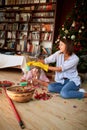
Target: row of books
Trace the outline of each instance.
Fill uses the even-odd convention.
[[[3,30],[12,31],[18,31],[16,30],[21,31],[28,31],[28,26],[30,25],[26,24],[20,24],[18,27],[18,23],[6,23],[8,24],[1,23],[0,26],[0,31],[5,31]],[[31,24],[30,27],[30,31],[34,32],[32,31],[36,32],[34,31],[39,32],[39,31],[48,32],[53,31],[53,26],[54,28],[53,24],[40,24],[42,25],[38,24]]]
[[[11,5],[20,4],[24,4],[37,3],[42,3],[51,2],[55,2],[57,0],[0,0],[0,5]]]
[[[7,38],[10,39],[15,39],[16,37],[16,32],[7,32]]]
[[[28,31],[28,24],[20,24],[18,28],[18,24],[16,23],[9,24],[11,23],[3,24],[2,22],[0,25],[0,30],[3,30],[1,31],[5,30],[9,31],[7,30],[14,31],[12,30],[16,31],[18,30],[21,31]]]
[[[39,54],[41,54],[50,55],[52,50],[50,49],[52,48],[47,48],[43,46],[38,45],[40,44],[36,45],[38,44],[33,44],[29,42],[25,42],[20,40],[20,42],[21,43],[17,44],[17,46],[16,50],[22,52],[27,52],[31,54],[33,56],[39,56]]]
[[[42,42],[43,40],[47,41],[45,40],[51,41],[52,39],[52,33],[43,33],[41,34],[41,38]]]
[[[53,23],[54,22],[54,18],[38,18],[36,19],[32,19],[32,22],[46,22],[44,23],[49,22],[47,23],[52,22]]]
[[[28,39],[31,39],[31,42],[33,40],[35,41],[35,40],[38,40],[38,41],[41,39],[43,41],[43,40],[46,41],[46,40],[51,41],[52,40],[52,33],[41,33],[41,34],[39,34],[39,32],[33,32],[33,33],[29,33]],[[18,39],[25,39],[23,38],[25,36],[27,37],[27,34],[26,35],[24,33],[20,33],[19,36],[17,37]],[[40,35],[41,35],[41,36]],[[41,37],[41,38],[40,38]]]
[[[54,10],[56,5],[54,4],[49,4],[45,5],[37,6],[37,10]]]
[[[52,12],[45,12],[41,13],[34,13],[34,15],[32,16],[37,17],[54,17],[54,13]]]
[[[15,40],[7,40],[6,43],[7,41],[7,46],[5,46],[5,40],[0,40],[0,48],[11,49],[15,49],[15,42],[16,44]]]
[[[30,24],[30,31],[45,31],[50,32],[48,31],[53,31],[54,25],[52,24]]]
[[[30,27],[30,31],[40,31],[40,27],[41,29],[40,24],[31,24]]]
[[[43,47],[41,48],[42,52],[41,53],[46,55],[50,55],[52,51],[51,48],[47,48]]]
[[[29,21],[31,17],[31,14],[29,13],[21,13],[20,15],[18,14],[15,15],[15,13],[0,13],[0,21],[10,21],[8,22],[12,21],[10,22],[14,21],[12,22],[21,21],[21,22],[24,21]],[[53,17],[54,15],[54,13],[52,12],[47,13],[49,12],[45,13],[34,13],[32,17],[33,17],[32,21],[33,19],[33,21],[44,22],[50,22],[51,21],[52,23],[54,18],[45,18],[46,17]],[[34,19],[34,17],[38,17],[36,18]],[[37,18],[40,17],[42,18]],[[44,17],[44,18],[43,18],[43,17]]]
[[[15,20],[18,21],[22,21],[20,22],[25,21],[29,21],[31,16],[31,14],[29,13],[23,13],[19,14],[16,14],[16,16]]]
[[[16,46],[16,50],[19,51],[24,52],[28,52],[32,54],[33,55],[37,55],[37,53],[40,53],[40,46],[35,44],[30,43],[32,42],[20,40],[18,44]]]
[[[4,48],[3,47],[5,43],[5,40],[1,40],[0,38],[0,48]]]
[[[23,32],[19,33],[16,34],[16,31],[7,31],[7,39],[24,39],[24,36],[27,37],[27,32]],[[5,31],[0,31],[0,39],[4,39],[5,37]],[[17,36],[16,37],[16,35],[17,35]]]
[[[40,44],[36,45],[38,44],[34,44],[34,41],[33,44],[29,41],[23,40],[19,40],[21,41],[17,42],[14,40],[8,40],[6,41],[7,43],[6,49],[15,49],[16,46],[16,51],[24,52],[28,52],[29,53],[33,56],[38,56],[41,52],[41,54],[50,55],[51,53],[51,48],[47,48],[39,45]],[[5,43],[5,41],[4,40],[0,40],[0,48],[3,48]]]
[[[52,40],[52,33],[48,33],[47,31],[47,33],[43,33],[39,34],[39,32],[31,32],[33,33],[29,33],[29,35],[28,39],[34,40],[38,40],[47,41],[45,40],[50,41]]]
[[[7,49],[15,49],[15,47],[16,41],[14,40],[8,40],[7,43]]]
[[[10,31],[14,30],[14,31],[18,30],[18,24],[17,23],[9,24],[10,23],[6,24],[6,25],[5,29],[8,30],[12,30]]]
[[[0,31],[0,37],[1,39],[5,38],[5,31]]]
[[[5,28],[5,24],[1,23],[0,26],[0,30],[4,30]]]
[[[0,21],[29,21],[31,14],[29,13],[25,13],[17,14],[16,12],[16,15],[14,11],[14,13],[10,12],[11,13],[0,12]]]
[[[49,32],[43,33],[39,34],[41,33],[37,31],[35,32],[33,32],[29,33],[28,39],[35,40],[41,40],[39,39],[44,40],[46,40],[51,41],[52,39],[52,33],[47,33]],[[16,38],[20,39],[24,39],[24,37],[25,35],[27,40],[27,32],[21,32],[16,34],[16,31],[7,31],[7,38],[10,39],[16,39]],[[1,39],[5,38],[5,31],[0,31],[0,38],[3,38]],[[17,34],[17,38],[16,36]]]
[[[5,16],[3,12],[0,12],[0,21],[4,21],[5,20]]]

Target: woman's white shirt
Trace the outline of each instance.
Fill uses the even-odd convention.
[[[79,76],[78,75],[77,67],[79,60],[78,56],[73,53],[67,60],[64,60],[64,54],[62,53],[59,52],[61,51],[58,51],[56,52],[50,56],[44,59],[45,64],[47,64],[56,62],[56,67],[61,67],[62,68],[62,72],[60,72],[56,71],[55,74],[55,81],[63,84],[64,82],[64,78],[67,78],[71,80],[69,81],[73,81],[77,86],[81,84],[81,81]]]

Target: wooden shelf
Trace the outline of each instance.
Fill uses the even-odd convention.
[[[19,4],[13,5],[9,3],[9,5],[0,5],[0,27],[1,25],[0,32],[0,36],[1,34],[0,41],[0,45],[2,41],[3,43],[2,44],[4,44],[4,48],[7,48],[6,50],[10,50],[8,48],[11,48],[12,45],[12,50],[16,52],[18,51],[25,52],[25,51],[28,52],[35,53],[33,52],[37,50],[33,50],[33,49],[37,48],[37,45],[41,47],[48,48],[49,50],[52,50],[52,46],[54,38],[55,20],[56,9],[57,7],[56,2],[47,2],[45,3],[37,3],[23,4]],[[2,37],[2,34],[4,30],[4,33],[5,37]],[[30,49],[29,49],[32,44],[32,50]],[[51,54],[52,51],[50,51]],[[3,29],[2,27],[3,24]],[[1,40],[5,40],[3,41]],[[41,53],[43,53],[42,51]]]
[[[45,2],[47,3],[44,2],[42,3],[33,3],[21,4],[10,4],[9,2],[9,5],[0,5],[0,9],[1,8],[14,7],[23,7],[21,8],[26,7],[34,6],[35,4],[35,6],[38,5],[42,6],[45,5],[49,5],[56,4],[56,2]]]

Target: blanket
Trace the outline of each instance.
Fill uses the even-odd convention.
[[[20,67],[24,73],[25,69],[26,63],[26,58],[23,56],[10,55],[0,54],[0,68],[4,68],[11,67],[20,66]]]

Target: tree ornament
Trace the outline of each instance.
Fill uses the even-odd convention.
[[[75,27],[76,24],[74,20],[71,26],[74,27]]]
[[[65,33],[68,34],[68,30],[65,30]]]
[[[63,36],[63,39],[66,39],[66,36]]]
[[[78,32],[81,33],[82,33],[82,30],[80,28]]]
[[[64,27],[62,29],[64,32]]]
[[[70,36],[67,37],[70,38]]]
[[[75,35],[72,35],[71,38],[73,40],[75,40]]]
[[[83,26],[80,28],[85,29],[85,27]]]

